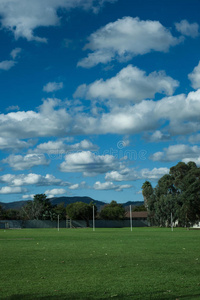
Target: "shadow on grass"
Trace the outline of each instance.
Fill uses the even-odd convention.
[[[170,300],[170,299],[185,300],[200,299],[200,294],[186,295],[178,296],[180,295],[163,295],[164,291],[161,291],[154,294],[154,293],[148,295],[140,294],[130,294],[106,295],[106,294],[99,296],[96,294],[91,295],[81,294],[81,295],[76,293],[66,294],[48,295],[30,294],[22,295],[24,294],[18,295],[13,295],[8,297],[2,298],[0,299],[3,300],[36,300],[34,299],[49,300],[56,299],[63,300],[67,299],[68,300],[90,300],[99,299],[106,300],[110,299],[119,300],[133,299],[138,300]]]

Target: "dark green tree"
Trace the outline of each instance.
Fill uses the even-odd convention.
[[[19,220],[20,218],[20,211],[17,209],[8,209],[4,211],[4,218],[7,220]]]
[[[175,184],[177,187],[179,192],[178,199],[178,216],[179,222],[181,226],[188,226],[197,222],[200,220],[200,168],[197,167],[195,163],[191,162],[189,162],[186,166],[185,168],[186,170],[183,175],[179,173],[180,174],[176,177],[174,176],[175,180]],[[180,167],[180,163],[176,166]],[[170,171],[171,173],[171,168]]]
[[[149,181],[145,181],[143,185],[142,186],[142,192],[144,200],[144,203],[145,207],[148,207],[149,203],[150,200],[151,202],[151,197],[152,197],[154,190],[153,192],[153,188],[150,182]]]
[[[53,206],[52,206],[50,201],[45,194],[36,194],[33,199],[33,201],[30,200],[24,207],[22,207],[21,213],[24,219],[37,219],[49,220],[47,219],[53,220]]]
[[[66,209],[64,203],[64,202],[60,203],[58,205],[54,206],[52,211],[53,215],[53,219],[55,219],[55,221],[58,217],[59,214],[59,219],[62,220],[66,219]]]
[[[133,206],[132,211],[134,212],[147,211],[147,207],[146,209],[145,205],[140,205],[136,206]]]
[[[157,186],[154,188],[152,193],[148,191],[152,190],[148,182],[143,185],[143,192],[144,200],[146,196],[146,198],[148,213],[151,218],[153,224],[161,226],[165,226],[171,224],[171,212],[173,217],[173,221],[178,221],[180,226],[189,226],[200,220],[200,168],[198,168],[194,162],[188,162],[187,164],[183,162],[179,162],[176,166],[173,166],[170,170],[169,174],[163,176],[158,182]]]
[[[0,220],[4,220],[5,218],[5,211],[2,206],[1,204],[0,207]]]
[[[154,190],[150,182],[146,180],[142,186],[142,192],[144,200],[144,204],[147,209],[148,213],[148,221],[149,221],[151,225],[155,225],[155,197]]]
[[[125,210],[121,204],[119,204],[115,201],[111,201],[111,203],[107,205],[101,210],[100,214],[100,218],[107,220],[120,220],[124,219],[125,215]]]
[[[93,205],[95,209],[95,215],[96,217],[97,210],[96,205],[91,202],[90,204],[87,204],[83,202],[76,202],[68,205],[67,204],[66,211],[67,215],[70,219],[77,220],[83,220],[86,222],[86,226],[89,227],[89,219],[90,221],[93,217]]]

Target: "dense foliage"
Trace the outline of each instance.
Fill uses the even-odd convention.
[[[94,207],[94,211],[95,217],[97,212],[97,208],[92,202],[89,204],[87,204],[83,202],[74,202],[76,203],[72,203],[67,206],[66,211],[69,218],[75,220],[83,220],[86,222],[86,226],[89,227],[89,220],[92,220],[93,216],[93,205]]]
[[[138,205],[140,206],[135,206],[132,208],[132,212],[136,212],[147,211],[147,209],[145,205]]]
[[[51,201],[47,197],[45,194],[36,194],[33,199],[33,200],[28,201],[26,205],[23,206],[19,209],[3,209],[0,205],[0,220],[35,220],[33,219],[40,220],[57,220],[58,214],[60,219],[61,220],[66,218],[66,209],[63,202],[57,205],[52,205]]]
[[[200,168],[196,166],[194,162],[185,163],[180,161],[177,165],[171,168],[169,174],[164,175],[158,182],[157,186],[153,189],[150,182],[146,181],[142,187],[144,200],[149,214],[149,220],[151,225],[168,226],[171,222],[171,214],[173,218],[173,222],[177,222],[179,226],[189,226],[195,223],[200,221]]]
[[[117,204],[117,202],[115,201],[111,201],[111,203],[105,206],[101,211],[100,216],[102,219],[109,220],[119,220],[124,219],[125,214],[125,210],[121,204]]]

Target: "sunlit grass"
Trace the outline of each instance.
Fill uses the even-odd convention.
[[[98,229],[94,232],[90,229],[60,229],[59,233],[56,229],[34,229],[12,230],[0,230],[0,299],[122,299],[200,299],[200,231],[180,229],[176,229],[172,233],[170,229],[150,228],[134,228],[132,233],[128,227],[123,229]]]

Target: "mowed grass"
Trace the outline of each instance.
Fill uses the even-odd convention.
[[[94,232],[90,229],[60,229],[59,233],[56,229],[0,230],[0,299],[100,299],[200,299],[200,231],[196,230],[176,229],[172,232],[167,228],[133,228],[132,233],[129,228],[118,229],[98,229]]]

